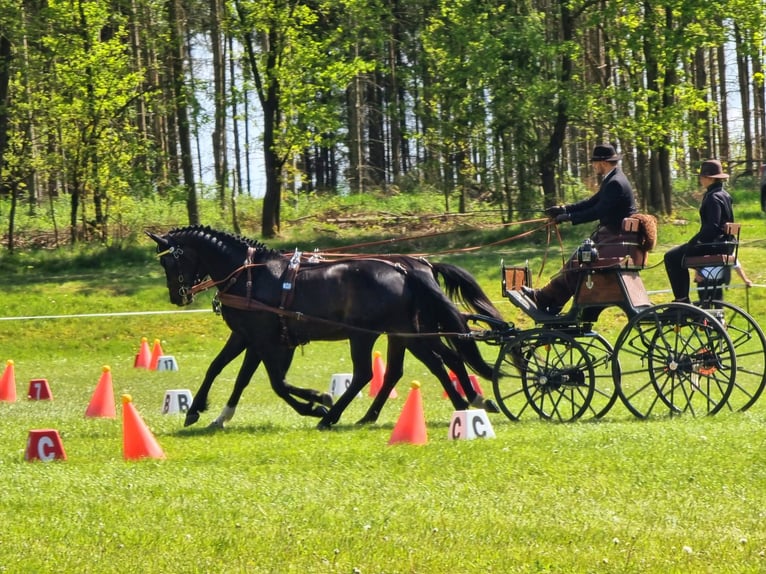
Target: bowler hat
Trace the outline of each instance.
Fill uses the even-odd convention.
[[[601,145],[597,145],[595,146],[592,154],[591,161],[618,161],[622,156],[616,152],[613,146],[606,144]]]
[[[728,179],[729,175],[723,172],[721,161],[715,159],[711,159],[703,162],[700,169],[699,176],[702,177],[706,177],[716,179]]]

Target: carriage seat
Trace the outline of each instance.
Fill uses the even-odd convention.
[[[620,267],[630,269],[640,269],[646,266],[648,259],[648,254],[656,245],[657,234],[656,219],[650,215],[638,213],[623,219],[621,227],[621,232],[613,242],[607,243],[598,243],[598,261],[593,263],[592,268],[607,268]]]
[[[688,268],[721,267],[732,267],[736,265],[737,261],[741,224],[730,222],[725,225],[724,232],[727,237],[727,240],[716,242],[711,245],[713,251],[721,251],[724,253],[716,253],[701,255],[693,255],[685,257],[684,262],[684,267]]]

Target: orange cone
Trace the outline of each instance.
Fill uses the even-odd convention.
[[[142,337],[139,352],[136,356],[134,364],[134,368],[142,368],[149,369],[151,362],[151,353],[149,348],[148,341],[146,337]]]
[[[459,381],[457,376],[454,372],[450,370],[449,373],[450,380],[452,384],[459,393],[462,398],[466,398],[466,395]],[[477,376],[473,374],[469,374],[469,379],[474,389],[478,394],[483,396],[484,394],[480,384]],[[448,398],[448,394],[445,390],[442,394],[443,398]]]
[[[399,418],[394,428],[388,444],[403,442],[414,444],[426,444],[428,440],[419,381],[412,381],[411,388]]]
[[[165,454],[161,447],[137,411],[132,403],[132,397],[129,395],[122,395],[123,411],[123,455],[126,460],[137,460],[143,458],[165,459]]]
[[[109,418],[116,418],[116,413],[112,381],[111,370],[109,366],[103,366],[102,373],[85,414],[86,417]]]
[[[151,370],[157,370],[159,359],[163,354],[159,339],[155,339],[154,341],[149,367],[147,367]]]
[[[369,389],[369,397],[376,397],[380,391],[382,387],[386,369],[380,351],[375,351],[373,355],[373,374]],[[398,393],[394,387],[389,394],[389,398],[398,398]]]
[[[2,376],[0,379],[0,401],[9,402],[13,402],[17,401],[14,362],[11,360],[7,360],[5,369]]]

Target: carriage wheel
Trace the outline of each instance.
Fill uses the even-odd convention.
[[[613,373],[623,403],[636,417],[645,418],[658,415],[686,413],[696,414],[714,414],[724,407],[733,387],[736,370],[736,361],[734,347],[723,326],[707,312],[687,304],[671,303],[645,309],[632,318],[621,333],[615,346]]]
[[[592,332],[584,336],[579,336],[577,339],[587,354],[594,373],[595,381],[594,392],[586,411],[582,414],[581,419],[598,419],[607,414],[617,400],[619,395],[612,371],[612,359],[614,351],[610,343],[598,333]]]
[[[543,329],[525,332],[503,346],[497,361],[493,378],[493,386],[495,397],[502,411],[512,420],[518,420],[526,414],[535,413],[540,417],[564,422],[576,420],[587,411],[595,389],[595,376],[588,352],[572,337],[563,333]]]
[[[731,394],[728,399],[727,409],[734,411],[744,411],[751,407],[761,395],[766,384],[766,337],[755,319],[739,307],[724,301],[714,301],[708,312],[715,315],[723,325],[732,341],[736,355],[736,376]]]

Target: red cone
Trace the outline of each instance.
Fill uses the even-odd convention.
[[[426,444],[428,440],[419,381],[412,381],[411,388],[399,418],[394,428],[388,444],[403,442],[414,444]]]
[[[5,369],[0,380],[0,401],[9,402],[13,402],[17,401],[14,362],[11,360],[7,360]]]
[[[142,337],[139,352],[136,356],[134,364],[134,368],[142,368],[149,369],[151,362],[151,352],[149,348],[148,341],[146,337]]]
[[[457,376],[454,372],[450,370],[449,373],[450,380],[452,384],[459,393],[461,397],[466,398],[466,395],[461,384],[460,383]],[[484,396],[483,390],[482,390],[477,376],[473,374],[469,374],[469,379],[475,391],[480,395]],[[445,391],[443,391],[443,398],[448,398],[448,393]]]
[[[149,367],[150,370],[157,370],[159,359],[163,354],[159,339],[155,339],[154,341]]]
[[[380,391],[382,387],[386,369],[385,365],[380,352],[376,350],[373,355],[373,375],[369,387],[369,397],[376,397]],[[389,394],[389,398],[398,398],[398,393],[394,387]]]
[[[143,458],[147,458],[162,459],[166,458],[164,452],[132,403],[132,397],[129,395],[122,395],[123,411],[123,455],[126,460],[137,460]]]
[[[112,381],[111,370],[109,366],[102,367],[102,374],[97,385],[85,414],[86,417],[103,418],[116,418],[116,412]]]

